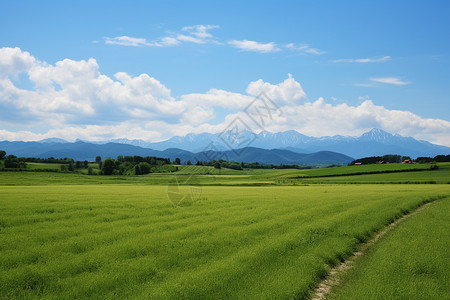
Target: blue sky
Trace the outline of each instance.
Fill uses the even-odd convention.
[[[285,112],[284,118],[276,120],[266,129],[272,131],[295,130],[309,135],[320,136],[338,134],[357,135],[373,127],[450,146],[450,40],[447,35],[450,30],[450,1],[245,1],[194,1],[190,3],[186,1],[0,1],[0,52],[0,139],[31,140],[55,136],[72,140],[77,138],[96,140],[122,137],[158,140],[191,132],[217,132],[241,112],[242,108],[259,90],[267,93]]]

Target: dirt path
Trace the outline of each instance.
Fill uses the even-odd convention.
[[[343,262],[332,269],[329,274],[319,285],[315,290],[311,299],[316,300],[326,299],[327,296],[332,288],[340,283],[340,276],[354,265],[354,262],[361,256],[366,253],[368,249],[374,245],[377,241],[400,223],[409,217],[419,213],[431,205],[434,202],[430,202],[421,206],[411,213],[405,215],[390,224],[385,228],[377,234],[370,240],[362,245],[360,249],[356,252],[348,259]]]

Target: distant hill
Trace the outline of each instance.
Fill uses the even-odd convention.
[[[287,150],[275,149],[270,150],[252,147],[249,147],[240,149],[224,151],[210,151],[198,153],[196,157],[202,160],[209,160],[210,157],[231,161],[242,162],[257,162],[265,164],[299,164],[304,165],[327,164],[347,164],[352,161],[351,157],[339,153],[327,151],[322,151],[308,154],[302,153],[298,153]]]
[[[270,150],[252,147],[225,151],[207,151],[195,153],[177,148],[170,148],[163,151],[150,149],[126,144],[114,143],[100,144],[88,143],[79,141],[74,143],[46,142],[13,142],[5,141],[0,143],[0,149],[5,150],[9,154],[13,154],[20,157],[32,157],[47,158],[51,157],[60,158],[68,157],[77,160],[94,160],[98,154],[103,158],[110,157],[115,158],[120,155],[156,156],[173,160],[178,157],[183,162],[189,160],[193,163],[199,160],[206,161],[223,159],[224,160],[240,162],[258,162],[262,164],[299,164],[306,165],[329,164],[347,164],[354,160],[353,158],[339,153],[328,151],[321,151],[314,153],[298,153],[287,150],[277,149]]]
[[[229,156],[236,161],[242,161],[244,157],[246,162],[262,161],[271,161],[269,156],[273,155],[273,161],[282,161],[286,163],[292,160],[292,154],[287,156],[284,161],[282,152],[265,152],[250,150],[241,157],[235,157],[226,142],[228,135],[233,136],[232,132],[214,134],[209,133],[191,134],[182,137],[177,136],[161,142],[152,143],[141,140],[117,139],[108,142],[83,142],[78,140],[74,144],[61,139],[48,139],[37,142],[18,142],[14,145],[6,144],[3,148],[11,147],[11,153],[16,152],[18,156],[33,156],[33,153],[38,153],[45,157],[52,156],[61,156],[85,158],[92,158],[93,153],[98,153],[102,156],[131,155],[167,157],[178,157],[182,159],[194,161],[197,153],[206,151],[212,143],[216,151],[230,152]],[[307,153],[314,154],[326,152],[328,157],[333,153],[343,154],[349,157],[360,158],[370,156],[381,156],[387,154],[407,155],[415,158],[421,156],[433,157],[441,154],[446,155],[450,154],[450,147],[437,145],[424,141],[420,141],[410,137],[404,137],[397,134],[394,135],[379,129],[373,129],[357,137],[342,136],[320,137],[310,137],[293,130],[276,133],[272,133],[265,131],[255,134],[249,131],[244,132],[238,137],[244,141],[251,141],[241,145],[252,149],[270,150],[275,149],[284,150],[303,155]],[[323,154],[310,159],[302,158],[307,161],[326,161]],[[339,157],[328,161],[345,161]],[[105,147],[101,145],[110,145]]]
[[[302,153],[312,153],[320,151],[333,151],[357,158],[369,156],[378,156],[386,154],[392,154],[407,155],[412,157],[425,156],[433,157],[440,154],[450,154],[450,147],[437,145],[424,141],[420,141],[410,137],[404,137],[397,134],[393,135],[380,129],[375,128],[365,133],[358,137],[343,136],[311,137],[304,135],[294,130],[276,133],[272,133],[265,131],[255,134],[249,131],[243,132],[240,138],[244,140],[252,140],[250,144],[242,146],[254,147],[264,149],[284,149],[295,152]],[[169,148],[177,148],[193,152],[199,152],[205,150],[211,142],[219,150],[229,150],[229,148],[225,143],[227,133],[221,134],[202,133],[200,134],[189,134],[183,137],[177,136],[161,142],[151,143],[140,140],[130,140],[124,139],[116,140],[116,142],[127,144],[131,144],[158,150],[163,150]]]

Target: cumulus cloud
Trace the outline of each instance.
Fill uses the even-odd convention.
[[[199,125],[207,122],[211,120],[215,117],[214,110],[210,108],[211,109],[207,109],[205,108],[200,106],[196,106],[183,114],[182,119],[183,123],[185,123],[193,125]]]
[[[401,79],[394,77],[385,77],[381,78],[372,78],[370,79],[371,81],[380,83],[396,85],[406,85],[411,83],[412,82],[402,81]]]
[[[234,40],[227,42],[231,45],[242,50],[247,51],[264,53],[277,52],[281,50],[282,49],[278,48],[274,42],[265,43],[255,42],[257,41],[244,40],[238,41],[240,40]]]
[[[65,59],[52,65],[39,61],[29,53],[16,48],[0,48],[0,140],[39,140],[45,138],[56,137],[72,140],[79,138],[86,140],[105,140],[122,137],[155,141],[177,135],[205,132],[220,132],[238,116],[247,122],[252,122],[243,111],[262,91],[281,109],[282,114],[274,114],[264,129],[275,132],[294,129],[304,134],[315,136],[332,135],[356,135],[375,127],[391,132],[426,140],[440,144],[450,145],[450,121],[423,118],[409,111],[391,110],[375,104],[367,97],[361,98],[361,103],[355,106],[334,102],[328,103],[323,97],[311,102],[300,84],[290,73],[284,81],[274,84],[259,79],[248,84],[245,94],[218,89],[211,89],[204,93],[187,94],[176,97],[171,94],[171,90],[158,80],[145,73],[135,77],[121,71],[110,77],[100,73],[97,61],[93,59],[77,61]],[[34,86],[27,89],[16,87],[13,77],[24,74]]]
[[[183,103],[184,103],[188,106],[201,106],[210,108],[211,107],[221,107],[230,109],[239,110],[243,109],[252,101],[254,97],[250,96],[218,89],[211,89],[205,93],[195,93],[183,95],[180,97]]]
[[[265,82],[261,79],[250,83],[246,91],[249,95],[256,96],[262,92],[264,92],[268,97],[274,101],[279,102],[286,104],[293,104],[299,101],[299,100],[306,99],[306,94],[300,84],[293,78],[291,74],[288,74],[288,78],[281,83],[275,85]]]
[[[385,62],[391,59],[391,57],[389,56],[384,56],[382,57],[375,57],[365,58],[347,59],[342,59],[332,60],[332,62],[337,63],[370,63]]]
[[[38,133],[28,130],[16,131],[0,130],[0,140],[21,141],[36,141],[53,137],[65,139],[69,141],[74,141],[77,139],[88,141],[101,141],[113,139],[117,137],[126,137],[130,139],[158,140],[161,136],[161,132],[155,131],[150,128],[137,123],[129,122],[123,122],[123,123],[112,125],[95,125],[73,126],[66,126],[62,128],[56,128],[48,130],[46,133]]]
[[[136,77],[132,77],[122,72],[116,73],[114,79],[100,73],[98,64],[95,59],[76,61],[66,59],[59,61],[54,65],[49,65],[34,59],[29,59],[29,53],[25,52],[16,53],[15,65],[10,62],[10,50],[4,47],[0,52],[0,66],[7,65],[11,68],[10,74],[15,74],[24,70],[29,79],[35,86],[30,90],[17,88],[8,76],[4,76],[0,81],[0,104],[8,105],[8,114],[20,113],[33,116],[41,120],[49,120],[61,122],[76,122],[81,119],[96,119],[100,122],[110,121],[111,116],[117,121],[124,121],[131,117],[138,118],[143,118],[174,115],[179,117],[185,109],[182,103],[173,98],[169,89],[155,79],[145,74]],[[23,61],[31,61],[25,70]]]
[[[386,131],[425,140],[444,145],[450,145],[450,138],[448,134],[450,131],[450,122],[444,120],[434,119],[425,119],[409,111],[389,110],[382,106],[375,105],[371,100],[367,100],[356,106],[352,106],[344,103],[340,104],[328,103],[324,98],[320,98],[312,102],[307,102],[297,105],[287,105],[279,107],[283,113],[281,116],[274,115],[271,121],[266,123],[269,125],[263,129],[273,132],[279,132],[293,129],[304,134],[319,137],[321,136],[344,135],[356,136],[373,128],[380,128]]]
[[[17,48],[0,48],[0,79],[11,75],[15,75],[23,72],[27,72],[36,62],[36,59],[32,56],[31,56],[29,52],[24,52],[20,50],[22,49],[15,47]]]

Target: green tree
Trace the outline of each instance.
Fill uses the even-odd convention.
[[[214,164],[214,168],[219,169],[221,169],[221,165],[220,162],[216,161]]]
[[[389,154],[391,155],[384,155],[382,158],[383,161],[391,163],[397,163],[401,162],[401,156],[399,155],[393,155]]]
[[[417,157],[416,162],[419,163],[430,163],[434,161],[433,158],[429,157]]]
[[[140,173],[140,169],[138,165],[135,165],[134,168],[134,174],[137,175],[142,175]]]
[[[192,165],[191,161],[189,159],[186,164],[188,165]]]
[[[26,169],[26,163],[21,159],[20,159],[13,155],[8,155],[5,159],[4,163],[4,167],[7,168],[13,168]]]
[[[96,156],[96,159],[95,160],[98,165],[98,166],[101,171],[102,167],[102,161],[101,156]]]
[[[122,174],[126,174],[127,172],[128,171],[133,169],[133,164],[130,162],[124,161],[126,162],[124,162],[119,165],[119,169],[121,173]]]
[[[103,162],[101,170],[104,175],[111,175],[113,172],[116,166],[114,160],[110,158],[106,158]]]
[[[434,157],[434,161],[439,162],[450,162],[450,155],[438,155]]]
[[[93,168],[92,167],[88,167],[88,175],[93,175]]]
[[[180,158],[175,158],[174,163],[176,165],[180,165],[181,163],[181,162]]]
[[[6,153],[6,151],[2,150],[0,150],[0,159],[3,159],[5,157]]]
[[[149,164],[146,162],[142,162],[137,165],[139,169],[139,173],[140,175],[144,175],[150,173],[151,168],[150,164]]]

